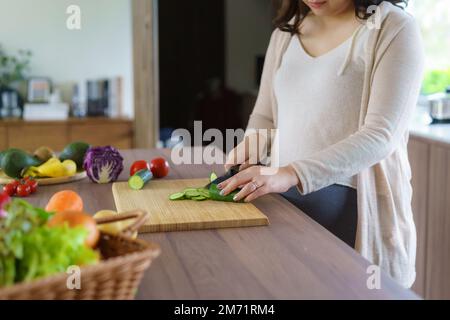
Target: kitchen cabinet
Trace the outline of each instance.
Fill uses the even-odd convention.
[[[426,284],[426,297],[430,299],[450,299],[450,279],[449,275],[450,269],[450,167],[450,146],[446,147],[432,144],[430,152],[429,181],[428,204],[427,249]]]
[[[132,128],[129,123],[117,123],[113,126],[107,123],[99,124],[88,124],[90,123],[71,125],[69,131],[69,141],[85,141],[92,145],[108,145],[110,144],[119,149],[128,149],[132,148]]]
[[[409,156],[412,174],[412,181],[411,181],[413,189],[412,206],[417,233],[416,276],[416,280],[412,289],[421,296],[425,297],[426,256],[426,237],[427,219],[428,179],[429,155],[430,145],[423,141],[417,139],[411,138],[408,147]]]
[[[25,122],[21,122],[14,126],[7,127],[8,135],[7,144],[9,148],[18,148],[32,152],[33,151],[40,146],[48,146],[55,150],[62,150],[68,140],[66,126],[63,124],[28,124]]]
[[[0,150],[2,150],[6,148],[7,146],[7,132],[6,128],[2,127],[0,127]]]
[[[408,146],[410,163],[411,164],[413,193],[412,204],[417,231],[417,256],[416,261],[417,277],[413,289],[417,293],[426,299],[450,299],[450,279],[448,275],[450,268],[450,142],[440,136],[447,128],[435,126],[412,135]]]
[[[48,146],[56,151],[60,151],[69,143],[75,141],[84,141],[93,145],[111,145],[121,149],[129,149],[133,147],[133,120],[125,119],[91,118],[84,119],[72,119],[65,121],[41,121],[29,122],[18,120],[12,120],[0,121],[0,150],[13,147],[22,149],[31,152],[41,146]]]

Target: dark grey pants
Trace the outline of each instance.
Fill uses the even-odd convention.
[[[346,186],[338,185],[333,185],[307,195],[301,195],[295,186],[281,195],[332,233],[353,248],[355,244],[357,222],[357,193],[355,189]]]

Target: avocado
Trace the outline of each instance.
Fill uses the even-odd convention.
[[[37,166],[41,164],[39,160],[23,151],[18,149],[9,149],[2,153],[3,155],[1,158],[1,167],[5,174],[12,178],[21,178],[22,170],[28,167],[33,166]]]
[[[2,161],[4,157],[8,152],[13,151],[22,151],[22,150],[14,148],[11,148],[4,150],[0,152],[0,170],[2,170]]]
[[[61,161],[70,160],[74,161],[77,165],[77,169],[79,170],[83,167],[83,163],[85,155],[90,146],[90,145],[84,142],[75,142],[66,146],[60,155],[59,158]]]
[[[34,157],[35,157],[44,163],[45,162],[49,160],[51,158],[55,157],[55,152],[54,154],[53,150],[48,147],[42,146],[35,150],[34,154],[33,152]]]

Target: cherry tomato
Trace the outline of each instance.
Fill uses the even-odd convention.
[[[27,179],[26,181],[25,179],[25,184],[29,186],[30,188],[31,193],[35,193],[37,191],[38,183],[35,179]]]
[[[19,180],[15,180],[9,183],[14,186],[15,190],[16,190],[19,185],[21,184]]]
[[[139,161],[134,162],[130,168],[130,176],[132,176],[137,172],[144,169],[150,170],[150,166],[147,161],[143,160],[139,160]]]
[[[16,186],[11,183],[8,184],[4,186],[3,185],[3,189],[4,193],[11,197],[12,196],[14,196],[16,192]]]
[[[30,195],[31,193],[31,189],[29,185],[24,184],[20,184],[17,188],[17,195],[21,197],[26,197]]]
[[[168,175],[170,167],[168,163],[165,159],[160,157],[161,158],[156,158],[152,160],[150,166],[150,170],[155,178],[162,178]]]

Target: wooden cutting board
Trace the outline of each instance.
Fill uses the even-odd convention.
[[[269,224],[268,218],[258,209],[253,204],[247,203],[236,203],[213,201],[209,200],[203,201],[184,200],[174,201],[169,200],[168,196],[173,193],[178,192],[190,187],[202,187],[208,183],[208,179],[184,179],[180,180],[152,180],[145,186],[143,190],[136,191],[131,189],[126,182],[113,183],[112,189],[115,202],[118,212],[125,212],[136,209],[142,209],[147,211],[150,217],[146,224],[140,228],[139,232],[155,232],[178,231],[235,227],[264,226]]]

